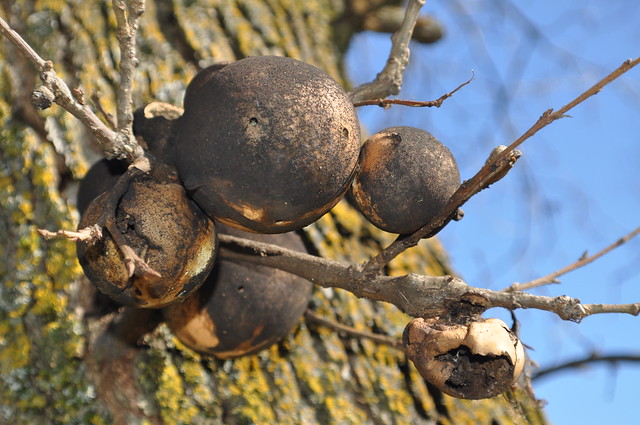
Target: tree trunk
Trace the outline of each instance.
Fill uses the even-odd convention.
[[[150,424],[269,423],[376,423],[472,423],[476,424],[545,423],[537,403],[522,389],[492,399],[473,402],[449,398],[427,384],[398,350],[367,340],[351,338],[306,320],[284,341],[257,355],[224,361],[199,355],[182,345],[163,324],[155,326],[158,313],[114,309],[99,296],[81,273],[72,242],[41,239],[35,229],[74,229],[79,221],[74,201],[77,182],[100,153],[89,131],[57,105],[39,114],[30,104],[30,94],[39,80],[33,66],[3,39],[0,70],[0,422],[16,424],[86,423]],[[332,0],[299,1],[283,0],[148,0],[137,40],[140,63],[136,77],[134,99],[136,108],[156,99],[181,106],[185,85],[198,69],[215,62],[253,55],[277,54],[297,58],[320,67],[344,83],[342,60],[348,39],[362,21],[345,2]],[[0,0],[3,16],[46,59],[54,61],[56,70],[72,88],[82,88],[86,103],[95,95],[106,112],[115,110],[114,87],[118,84],[115,24],[110,1],[70,1]],[[392,237],[372,228],[344,201],[306,232],[319,255],[359,263],[373,254]],[[310,307],[322,316],[354,327],[399,337],[409,318],[390,305],[360,300],[341,290],[316,290]],[[448,273],[446,257],[436,241],[425,241],[393,262],[388,272]]]

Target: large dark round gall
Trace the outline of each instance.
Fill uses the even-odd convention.
[[[310,299],[312,284],[304,279],[277,269],[250,264],[242,264],[219,258],[210,276],[199,290],[183,302],[170,305],[163,309],[167,325],[182,342],[196,351],[222,358],[231,358],[254,353],[271,345],[284,338],[299,321]],[[218,225],[219,232],[274,244],[297,250],[304,250],[304,246],[299,236],[294,233],[274,235],[258,235]]]
[[[176,165],[184,184],[198,204],[209,216],[239,229],[262,233],[279,233],[298,229],[316,220],[334,206],[347,190],[356,166],[360,143],[359,125],[355,111],[347,95],[337,82],[316,67],[285,57],[266,56],[248,58],[226,65],[203,70],[203,75],[196,76],[185,97],[185,111],[176,127],[173,146]]]
[[[161,276],[130,276],[122,254],[108,230],[103,228],[103,237],[91,244],[84,242],[77,242],[77,256],[86,276],[99,290],[121,304],[137,307],[157,308],[185,298],[201,285],[213,267],[217,240],[214,224],[187,196],[182,186],[174,183],[158,182],[147,176],[140,176],[133,181],[119,201],[115,218],[117,230],[128,246]],[[106,191],[92,201],[82,216],[79,228],[95,225],[105,211],[111,191]]]
[[[450,151],[428,132],[412,127],[394,127],[383,130],[369,138],[361,149],[359,161],[359,171],[352,185],[351,192],[357,207],[368,220],[380,229],[393,233],[405,234],[414,232],[423,226],[441,210],[460,185],[460,175],[455,159]]]

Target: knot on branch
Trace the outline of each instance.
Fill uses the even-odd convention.
[[[579,299],[564,295],[555,298],[553,302],[554,308],[555,313],[559,315],[563,319],[572,321],[578,323],[585,317],[589,315],[581,304]]]
[[[52,105],[55,100],[55,96],[53,92],[49,88],[44,85],[41,85],[34,89],[31,98],[31,102],[34,107],[39,110],[43,110],[48,109]]]

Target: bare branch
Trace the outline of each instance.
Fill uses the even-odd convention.
[[[415,274],[394,277],[382,275],[368,276],[363,268],[353,264],[344,263],[286,249],[278,246],[244,239],[228,235],[219,235],[221,256],[232,261],[248,262],[280,269],[298,275],[322,287],[332,287],[344,289],[359,297],[391,303],[404,312],[414,317],[433,317],[445,315],[457,306],[471,307],[478,313],[493,307],[501,307],[511,310],[522,308],[531,308],[553,312],[563,319],[579,322],[588,315],[606,313],[626,313],[636,315],[640,312],[640,303],[622,305],[580,304],[579,300],[567,296],[553,297],[538,296],[522,292],[500,292],[470,286],[460,279],[450,276],[427,276]]]
[[[515,149],[545,126],[558,119],[565,117],[567,112],[590,97],[596,94],[604,87],[640,63],[640,57],[633,60],[627,60],[618,68],[570,102],[555,112],[551,109],[544,112],[534,125],[510,145],[498,152],[494,150],[482,168],[470,179],[462,183],[460,187],[452,196],[441,212],[422,228],[410,235],[400,235],[397,240],[368,262],[365,267],[369,275],[380,273],[384,266],[405,250],[416,245],[421,239],[433,236],[437,230],[441,228],[468,199],[504,176],[521,154]]]
[[[354,103],[354,107],[367,106],[375,105],[380,107],[387,108],[394,104],[412,107],[435,107],[439,108],[447,98],[451,97],[463,87],[471,83],[474,78],[474,73],[471,78],[457,87],[453,90],[443,95],[438,99],[430,101],[415,101],[396,99],[378,99],[366,100]]]
[[[138,64],[138,60],[136,56],[136,36],[138,28],[138,22],[139,18],[144,11],[144,0],[114,0],[112,2],[117,24],[116,38],[118,39],[120,50],[120,62],[119,66],[120,76],[120,82],[117,92],[117,131],[122,134],[132,137],[133,110],[132,109],[132,89],[134,72]]]
[[[316,323],[352,337],[357,338],[369,339],[377,343],[387,345],[400,350],[404,351],[405,348],[402,342],[399,338],[394,338],[389,336],[356,329],[352,327],[342,324],[336,322],[323,317],[308,309],[305,313],[305,317],[308,321]]]
[[[558,119],[566,117],[566,113],[589,98],[597,94],[607,85],[618,78],[631,69],[640,63],[640,57],[633,59],[628,59],[615,70],[570,102],[555,112],[551,109],[545,111],[535,124],[526,132],[510,145],[507,148],[507,153],[521,145],[525,141],[531,137],[547,125]]]
[[[392,47],[386,64],[383,70],[379,73],[374,81],[354,88],[349,94],[352,102],[356,103],[366,99],[383,99],[390,95],[398,94],[403,83],[403,72],[408,63],[410,54],[409,45],[419,14],[421,7],[425,4],[425,0],[410,0],[406,9],[404,19],[399,29],[395,32],[391,38],[392,42]]]
[[[570,369],[580,368],[595,363],[607,363],[611,365],[617,365],[618,363],[629,362],[637,363],[640,362],[640,355],[636,354],[618,354],[602,355],[595,353],[593,353],[587,356],[553,366],[547,368],[541,369],[532,375],[531,379],[534,380],[547,376],[551,374]]]
[[[636,316],[640,315],[640,303],[631,303],[629,304],[584,304],[583,307],[587,315],[599,314],[604,313],[619,313],[630,314]]]
[[[616,248],[624,244],[640,233],[640,226],[633,231],[602,250],[593,255],[589,256],[584,255],[577,261],[563,268],[552,273],[534,280],[521,284],[517,282],[506,288],[501,291],[523,291],[553,283],[558,283],[557,278],[581,267],[585,266],[601,257]]]
[[[0,32],[28,59],[32,62],[40,74],[45,90],[41,87],[36,89],[42,92],[50,92],[55,102],[82,122],[92,133],[101,145],[105,154],[109,158],[115,157],[132,161],[142,157],[144,152],[133,136],[122,133],[115,132],[102,122],[90,108],[74,96],[73,92],[54,70],[53,63],[40,57],[31,46],[0,17]],[[43,108],[49,107],[46,102],[41,103]]]
[[[10,26],[1,16],[0,18],[0,31],[9,41],[15,45],[22,54],[34,64],[39,72],[44,72],[51,69],[51,62],[47,61],[40,57],[36,51],[15,31]]]

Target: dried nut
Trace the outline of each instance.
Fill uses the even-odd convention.
[[[86,276],[99,290],[122,304],[136,307],[157,308],[172,302],[183,299],[200,286],[213,267],[217,241],[214,223],[188,198],[182,186],[172,183],[160,183],[145,175],[134,180],[119,201],[116,214],[116,226],[129,247],[154,270],[159,273],[161,277],[129,275],[122,253],[107,230],[103,229],[103,237],[92,244],[77,242],[77,255]],[[104,212],[111,192],[106,191],[92,201],[82,216],[79,227],[83,228],[97,223]]]
[[[172,304],[162,310],[168,326],[184,344],[199,352],[222,358],[232,358],[250,354],[266,348],[282,339],[297,325],[309,302],[312,286],[310,282],[288,273],[272,268],[218,259],[213,271],[203,286],[184,302]],[[258,235],[218,225],[218,230],[222,233],[275,244],[291,249],[304,250],[304,246],[299,236],[294,233],[271,235]]]
[[[338,83],[316,67],[288,58],[273,56],[248,57],[236,62],[205,69],[196,76],[188,88],[184,102],[185,110],[175,129],[172,146],[178,171],[192,197],[209,216],[238,229],[261,233],[281,233],[302,228],[316,220],[336,204],[347,190],[355,172],[360,144],[359,123],[353,106],[346,93]]]
[[[359,171],[352,184],[351,193],[357,208],[374,225],[387,232],[404,234],[413,233],[439,213],[460,185],[460,177],[456,161],[451,152],[427,131],[411,127],[392,127],[375,134],[368,139],[361,149],[359,161]]]
[[[523,345],[505,323],[500,320],[491,318],[462,325],[458,324],[450,325],[427,319],[417,318],[410,322],[404,332],[403,340],[409,357],[424,378],[443,392],[454,397],[469,399],[479,399],[493,397],[511,388],[522,372],[525,361],[525,355]]]

